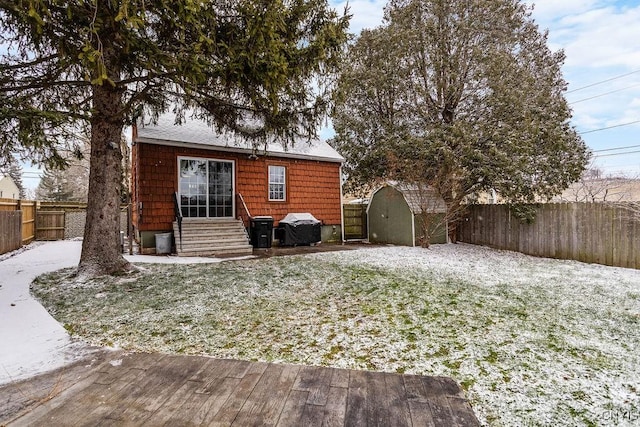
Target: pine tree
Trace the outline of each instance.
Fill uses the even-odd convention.
[[[36,190],[36,196],[38,200],[47,201],[54,201],[58,202],[75,201],[74,193],[69,182],[66,177],[64,171],[56,170],[45,168],[39,184]]]
[[[113,273],[130,267],[119,251],[117,240],[123,155],[120,144],[123,128],[144,114],[152,118],[170,109],[176,113],[178,122],[189,109],[219,128],[233,131],[258,145],[273,134],[288,140],[299,134],[313,134],[328,108],[329,91],[342,57],[349,17],[341,17],[323,0],[242,0],[230,2],[171,0],[58,1],[50,0],[0,0],[0,43],[8,48],[0,60],[0,153],[13,152],[50,166],[64,164],[63,145],[77,139],[77,133],[90,136],[90,177],[86,227],[79,270],[82,275]],[[242,124],[247,117],[262,125],[249,129]]]
[[[587,163],[588,155],[585,144],[570,124],[571,112],[564,95],[566,85],[561,72],[565,54],[549,51],[546,33],[539,31],[526,5],[518,0],[392,0],[386,7],[384,25],[372,30],[365,30],[349,49],[346,65],[338,83],[338,102],[333,115],[336,137],[333,143],[346,158],[345,171],[349,178],[346,188],[352,190],[381,180],[392,179],[418,184],[435,191],[445,202],[449,213],[457,215],[468,199],[478,192],[496,190],[504,200],[513,204],[551,198],[579,178]],[[455,240],[455,221],[450,225],[451,239]]]

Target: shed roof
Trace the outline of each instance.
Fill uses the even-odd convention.
[[[402,194],[409,208],[414,215],[419,214],[424,210],[430,213],[446,213],[446,206],[443,199],[437,195],[436,191],[432,187],[425,185],[423,186],[392,181],[388,181],[382,188],[389,186],[394,188]],[[371,198],[373,198],[380,189],[378,189]]]
[[[247,153],[255,153],[251,142],[245,141],[229,133],[219,133],[204,121],[187,116],[181,125],[175,123],[175,116],[171,114],[163,114],[159,118],[157,123],[139,123],[137,127],[137,135],[134,135],[134,142],[179,146],[190,146],[194,148],[206,148],[214,150]],[[280,157],[308,159],[331,162],[344,162],[344,158],[326,142],[319,139],[306,140],[300,137],[294,144],[289,146],[285,149],[282,144],[275,140],[262,147],[256,154]]]

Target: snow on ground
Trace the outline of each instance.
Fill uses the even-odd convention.
[[[159,255],[140,255],[123,255],[129,262],[138,264],[141,263],[164,264],[203,264],[217,263],[225,261],[235,261],[256,258],[252,255],[237,257],[222,258],[206,257],[180,257],[172,255],[161,256]]]
[[[44,242],[35,241],[18,249],[10,252],[5,253],[0,255],[0,262],[10,258],[24,252],[35,248],[40,245],[46,243]]]
[[[19,380],[60,367],[86,356],[93,350],[84,343],[70,337],[67,331],[30,295],[29,287],[34,278],[44,273],[78,265],[82,243],[81,238],[67,241],[47,242],[36,242],[0,256],[0,385]],[[172,264],[197,263],[217,263],[223,259],[213,258],[134,255],[125,257],[132,263],[168,263]],[[248,257],[226,259],[229,260],[247,259]]]
[[[117,346],[125,349],[208,355],[223,357],[433,375],[450,376],[462,384],[482,424],[502,426],[527,425],[637,425],[640,420],[640,271],[541,258],[469,245],[435,245],[430,248],[383,247],[213,264],[146,266],[138,273],[118,278],[98,278],[81,285],[70,280],[66,271],[40,278],[33,289],[54,316],[71,331],[91,344]]]
[[[353,266],[364,265],[401,272],[402,276],[422,275],[446,285],[457,296],[449,301],[451,313],[458,317],[456,329],[441,325],[445,332],[456,335],[442,340],[449,348],[436,344],[430,347],[450,354],[444,358],[416,360],[409,372],[452,376],[468,386],[468,393],[482,421],[497,425],[640,425],[640,275],[640,271],[571,261],[547,259],[471,245],[435,245],[430,249],[390,247],[358,252],[346,257],[323,253],[321,259]],[[448,307],[440,306],[446,316]]]
[[[36,301],[30,296],[29,287],[33,279],[43,273],[76,265],[79,261],[81,242],[69,241],[60,241],[43,244],[33,244],[4,256],[0,264],[0,384],[19,380],[63,366],[88,354],[90,350],[86,344],[71,339],[62,326]]]

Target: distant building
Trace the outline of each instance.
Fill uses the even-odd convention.
[[[610,177],[604,178],[595,177],[597,178],[586,178],[574,183],[559,196],[553,197],[552,202],[619,202],[640,201],[640,179]]]
[[[0,198],[13,199],[20,199],[20,190],[13,180],[10,176],[4,176],[0,178]]]

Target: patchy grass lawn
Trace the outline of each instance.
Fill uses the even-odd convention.
[[[640,416],[640,271],[544,259],[468,245],[436,245],[430,249],[389,247],[212,264],[184,265],[144,265],[141,272],[118,278],[100,278],[88,283],[76,283],[67,270],[41,277],[33,284],[33,292],[70,333],[94,344],[144,351],[155,351],[407,373],[451,376],[463,385],[481,422],[490,425],[638,425]]]

